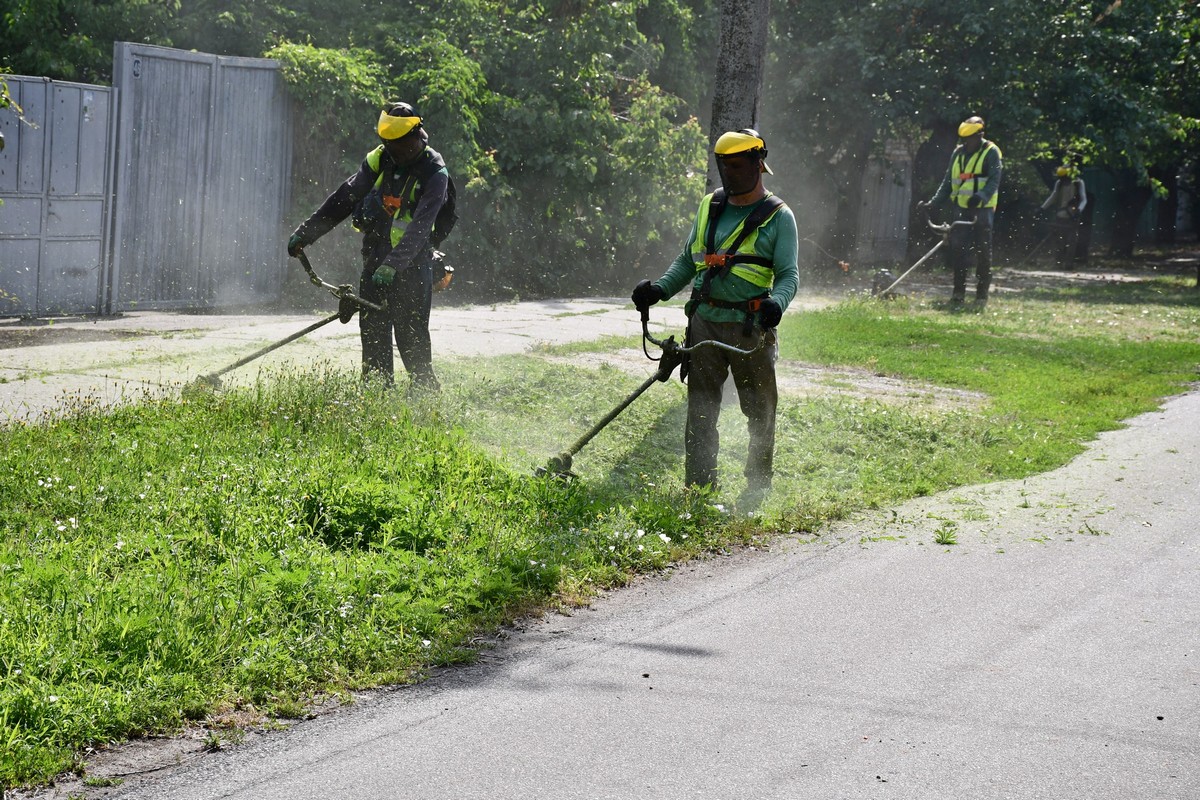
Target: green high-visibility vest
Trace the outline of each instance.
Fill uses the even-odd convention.
[[[412,218],[412,214],[416,204],[420,182],[415,174],[411,170],[397,194],[384,194],[381,198],[384,209],[394,218],[390,231],[391,246],[395,247],[403,237]],[[384,146],[380,145],[369,153],[366,158],[367,165],[378,174],[373,189],[382,192],[385,175],[380,169]],[[398,171],[395,176],[400,176]]]
[[[959,150],[955,156],[951,168],[951,197],[961,208],[969,208],[969,199],[985,185],[989,176],[981,171],[987,154],[994,149],[998,157],[1002,156],[998,147],[989,140],[970,157],[964,158],[965,153]],[[996,208],[998,199],[998,190],[983,204],[983,208]]]
[[[734,253],[729,253],[734,257],[729,272],[767,291],[773,286],[774,270],[771,259],[758,256],[755,247],[759,230],[784,207],[781,202],[741,241]],[[717,220],[710,220],[713,194],[709,194],[702,201],[697,220],[696,235],[690,248],[697,275],[709,268],[706,244],[707,231],[710,224],[716,225]],[[738,224],[716,249],[720,253],[726,253],[728,248],[738,239],[749,217]]]

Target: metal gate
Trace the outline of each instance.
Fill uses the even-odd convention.
[[[872,158],[863,175],[860,194],[862,196],[854,258],[863,262],[896,264],[905,260],[908,238],[908,221],[911,198],[913,163],[912,149],[900,142],[888,141],[883,159]]]
[[[290,106],[277,63],[273,60],[217,56],[122,42],[115,45],[114,84],[121,94],[118,129],[112,295],[112,310],[229,307],[278,299],[286,261],[284,215],[290,172]]]
[[[103,87],[54,81],[39,77],[9,76],[5,78],[12,99],[23,108],[24,122],[11,109],[0,112],[0,128],[9,144],[0,153],[0,305],[0,316],[39,316],[99,312],[104,308],[111,194],[114,90]]]

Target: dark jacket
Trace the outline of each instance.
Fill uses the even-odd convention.
[[[400,195],[411,179],[415,180],[416,203],[401,208],[397,219],[408,222],[404,235],[393,248],[388,240],[381,246],[370,240],[376,231],[364,229],[364,256],[367,268],[372,271],[382,262],[400,271],[413,264],[417,258],[432,248],[430,238],[437,215],[447,198],[449,178],[442,156],[427,146],[418,159],[406,168],[397,167],[384,149],[376,172],[365,158],[358,171],[341,184],[297,230],[307,244],[314,242],[352,214],[357,206],[371,193],[383,174],[380,192],[384,195]]]

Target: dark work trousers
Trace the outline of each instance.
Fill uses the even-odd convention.
[[[775,370],[778,351],[776,330],[766,331],[766,341],[761,349],[749,356],[738,355],[715,347],[701,347],[691,353],[688,377],[688,411],[685,438],[685,482],[689,485],[717,485],[717,458],[719,446],[718,418],[721,410],[722,388],[731,371],[738,394],[741,410],[748,420],[749,442],[745,471],[749,487],[768,489],[772,480],[776,414],[778,397]],[[744,349],[753,349],[762,331],[758,327],[747,337],[742,323],[709,322],[696,313],[690,318],[690,344],[713,339]]]
[[[1073,216],[1069,211],[1062,210],[1057,212],[1051,226],[1055,243],[1055,261],[1057,266],[1066,269],[1072,269],[1078,242],[1080,225],[1077,214]]]
[[[994,208],[969,209],[954,205],[955,220],[965,220],[978,219],[973,227],[960,226],[953,228],[950,235],[948,258],[953,274],[952,301],[962,301],[965,297],[967,272],[972,258],[975,264],[976,286],[976,301],[986,301],[991,283],[992,238]]]
[[[414,387],[437,390],[440,386],[433,371],[429,326],[432,295],[432,261],[422,255],[413,265],[397,272],[392,283],[386,287],[373,284],[368,271],[364,271],[360,284],[360,294],[364,299],[377,303],[386,300],[387,306],[382,313],[365,308],[360,311],[360,332],[364,378],[379,376],[389,386],[394,385],[393,339]]]

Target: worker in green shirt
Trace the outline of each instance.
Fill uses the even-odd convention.
[[[717,488],[718,423],[724,382],[732,372],[742,411],[748,420],[749,448],[745,466],[746,488],[738,501],[738,509],[753,510],[760,505],[772,485],[777,395],[775,368],[778,352],[776,327],[797,290],[797,225],[792,211],[763,185],[763,174],[773,174],[765,161],[767,153],[764,139],[752,128],[722,133],[713,148],[722,187],[704,198],[681,253],[657,281],[641,280],[631,296],[636,307],[645,309],[691,285],[693,291],[685,309],[688,319],[687,345],[713,339],[753,353],[744,356],[714,347],[701,347],[692,352],[687,363],[688,411],[685,439],[685,482],[689,485]]]

